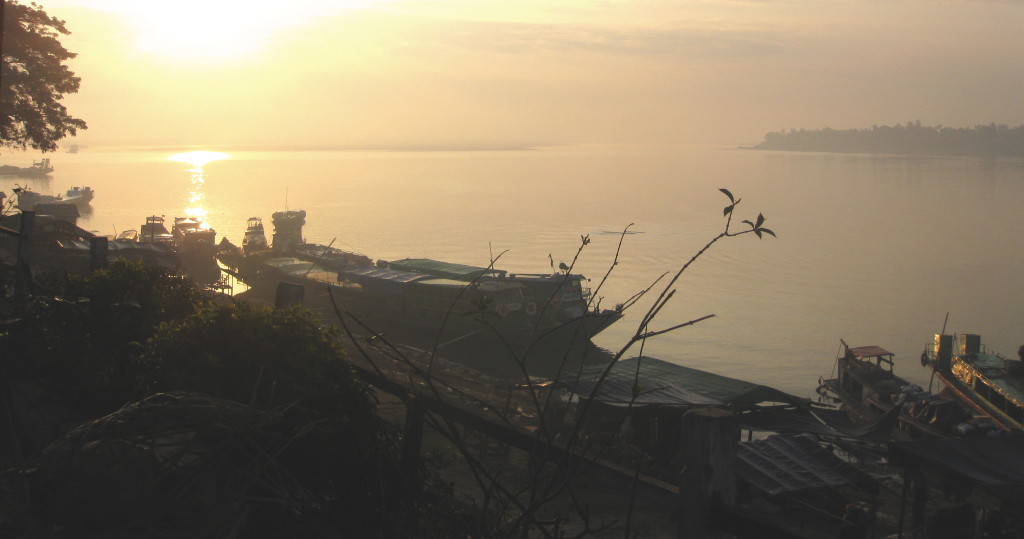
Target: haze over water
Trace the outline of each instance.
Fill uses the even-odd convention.
[[[632,223],[610,280],[600,291],[605,306],[620,302],[679,267],[722,228],[723,187],[743,198],[737,220],[764,214],[778,239],[735,238],[718,244],[681,279],[676,298],[657,320],[661,328],[710,314],[717,317],[645,344],[646,354],[809,396],[820,374],[828,375],[841,337],[851,345],[878,344],[897,353],[899,374],[928,385],[916,358],[950,312],[949,331],[981,333],[985,343],[1011,356],[1024,340],[1024,229],[1017,221],[1024,202],[1024,164],[1021,159],[839,155],[734,150],[779,129],[858,129],[914,121],[951,127],[1024,123],[1024,4],[1013,1],[708,1],[300,0],[286,5],[225,0],[180,0],[172,4],[121,0],[42,0],[43,8],[73,32],[60,41],[78,56],[67,63],[82,84],[63,104],[91,126],[53,155],[53,179],[27,183],[38,191],[55,194],[86,184],[98,193],[81,225],[106,235],[140,226],[148,215],[204,215],[218,234],[239,244],[247,218],[288,208],[308,211],[306,238],[382,258],[425,257],[481,265],[503,252],[497,266],[520,272],[543,272],[572,259],[584,234],[592,239],[574,269],[599,281],[613,260],[620,232]],[[600,345],[615,350],[634,330],[650,297],[597,339]],[[0,163],[27,166],[37,155],[6,153]],[[310,148],[388,148],[394,151],[285,151]],[[169,158],[194,149],[226,154],[217,156]],[[0,179],[0,188],[10,193],[14,180]],[[83,149],[76,155],[63,152],[73,142]],[[479,151],[411,151],[407,149],[473,149]]]
[[[779,238],[757,239],[751,235],[721,241],[683,276],[675,298],[651,330],[712,314],[717,317],[645,343],[644,353],[681,364],[776,387],[798,395],[811,395],[820,375],[829,375],[841,338],[852,346],[877,344],[897,353],[897,372],[925,386],[929,382],[917,358],[950,312],[948,332],[980,333],[985,344],[1011,356],[1024,341],[1024,229],[1017,220],[1024,203],[1024,159],[848,155],[747,151],[719,145],[660,145],[586,145],[503,151],[227,151],[225,158],[202,163],[200,175],[194,162],[167,159],[179,151],[92,148],[77,154],[55,154],[52,179],[28,182],[34,190],[58,194],[74,185],[91,185],[98,193],[80,226],[105,234],[140,226],[147,215],[184,216],[187,209],[202,210],[217,233],[239,245],[248,216],[261,216],[270,229],[271,213],[287,208],[307,210],[306,240],[364,253],[374,259],[422,257],[483,266],[501,253],[497,266],[515,272],[551,272],[549,259],[570,264],[584,234],[591,238],[574,270],[589,276],[594,287],[610,266],[623,229],[633,223],[624,239],[619,262],[599,294],[605,307],[621,302],[667,272],[674,272],[722,228],[723,186],[742,199],[735,218],[754,220],[760,211]],[[595,340],[603,348],[618,349],[633,331],[653,295]],[[9,193],[14,180],[6,177],[0,187]]]

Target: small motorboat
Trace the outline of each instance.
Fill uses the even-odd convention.
[[[63,200],[64,203],[72,203],[78,205],[88,205],[93,198],[95,193],[89,186],[81,187],[74,186],[65,193]]]
[[[242,248],[243,253],[246,254],[267,250],[269,247],[262,222],[261,217],[250,217],[247,222],[247,228],[243,239]]]

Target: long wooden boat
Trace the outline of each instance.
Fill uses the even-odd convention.
[[[371,326],[394,327],[440,336],[444,339],[477,338],[507,342],[519,348],[537,342],[556,344],[577,340],[588,340],[622,317],[622,308],[602,309],[592,305],[590,292],[582,275],[565,273],[517,275],[503,271],[435,261],[406,260],[393,264],[333,247],[305,243],[300,232],[306,214],[300,210],[274,213],[274,240],[269,250],[245,254],[241,249],[218,254],[221,262],[235,271],[242,281],[255,288],[276,287],[280,281],[301,285],[305,290],[305,302],[311,306],[326,307],[332,295],[341,308]]]
[[[854,422],[864,423],[877,419],[894,408],[900,408],[897,426],[890,435],[895,440],[905,440],[925,438],[948,438],[985,433],[995,427],[992,423],[973,416],[955,400],[933,394],[893,373],[894,354],[878,345],[851,347],[841,340],[843,353],[836,359],[836,378],[819,380],[819,392],[827,391],[843,402],[843,408]]]
[[[33,162],[31,167],[21,167],[10,165],[0,165],[0,175],[7,176],[34,177],[43,177],[52,173],[54,169],[50,162],[50,158],[45,158]]]
[[[982,346],[980,334],[961,334],[957,340],[953,335],[936,334],[933,348],[923,353],[921,359],[923,365],[931,369],[946,387],[947,391],[972,410],[989,418],[999,427],[1006,430],[1022,430],[1024,426],[1024,346],[1020,351],[1021,359],[1013,360]]]

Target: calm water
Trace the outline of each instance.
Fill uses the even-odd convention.
[[[106,234],[140,226],[147,215],[183,216],[187,208],[202,209],[217,233],[239,244],[247,217],[261,215],[269,226],[271,213],[287,208],[307,210],[306,240],[362,252],[376,259],[426,257],[478,265],[501,253],[497,266],[517,272],[550,272],[549,256],[570,264],[584,234],[592,238],[575,267],[596,285],[613,260],[622,230],[632,223],[622,245],[620,261],[599,293],[606,307],[624,300],[667,272],[674,272],[722,228],[723,186],[742,198],[736,217],[753,220],[762,211],[779,238],[760,241],[749,235],[720,242],[678,282],[676,298],[661,314],[652,330],[714,313],[715,318],[646,343],[644,353],[674,362],[769,385],[800,395],[811,395],[820,375],[829,375],[842,338],[852,345],[878,344],[896,353],[898,372],[926,386],[928,379],[917,358],[950,312],[948,331],[980,333],[985,344],[1012,356],[1024,341],[1024,159],[842,155],[740,151],[720,146],[584,146],[493,152],[238,152],[201,166],[166,159],[175,151],[87,149],[77,154],[54,154],[52,179],[26,183],[39,192],[58,194],[73,186],[91,185],[98,193],[80,226]],[[596,340],[604,348],[619,349],[651,302],[647,299]],[[15,179],[2,178],[0,188],[9,193]]]

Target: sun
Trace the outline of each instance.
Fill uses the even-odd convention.
[[[99,0],[105,7],[118,13],[136,33],[135,49],[141,54],[190,61],[212,61],[235,60],[260,54],[269,46],[275,36],[281,32],[317,17],[330,16],[346,10],[361,9],[384,3],[383,0],[301,0],[289,3],[230,0],[176,0],[172,2],[155,2],[147,0]]]

